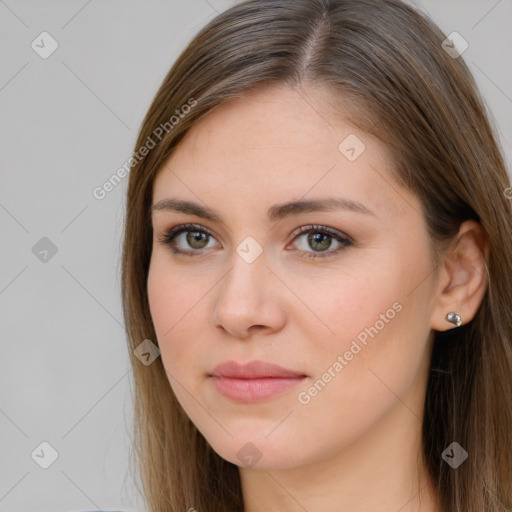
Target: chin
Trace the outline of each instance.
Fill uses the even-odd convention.
[[[304,462],[297,457],[303,458],[303,449],[298,453],[297,446],[289,437],[287,445],[281,438],[270,439],[261,434],[257,435],[247,435],[230,437],[224,436],[223,440],[216,440],[208,441],[214,451],[222,458],[242,468],[249,469],[253,468],[256,469],[275,470],[292,468]]]

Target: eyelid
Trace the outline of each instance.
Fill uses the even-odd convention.
[[[217,234],[213,235],[211,230],[201,225],[192,223],[186,223],[182,224],[179,224],[167,230],[164,230],[161,235],[156,238],[160,243],[170,245],[174,252],[186,254],[189,251],[173,248],[172,245],[177,236],[187,232],[200,232],[206,234],[210,237],[216,239]],[[197,252],[199,251],[188,250],[191,252]]]
[[[293,239],[298,235],[310,232],[318,231],[326,233],[335,237],[344,239],[349,242],[353,243],[355,241],[349,235],[336,229],[327,226],[315,224],[310,224],[298,228],[292,233]]]
[[[353,238],[345,233],[333,228],[327,226],[315,224],[311,224],[301,226],[292,233],[292,243],[299,235],[315,232],[321,232],[328,235],[336,240],[341,245],[337,249],[322,251],[307,251],[299,250],[305,257],[314,258],[325,258],[336,255],[342,250],[355,244]],[[166,244],[170,246],[173,253],[187,255],[185,256],[201,257],[201,250],[197,250],[189,249],[187,250],[175,248],[174,241],[178,235],[188,232],[201,232],[216,240],[216,234],[214,237],[211,230],[199,224],[188,223],[179,224],[164,232],[157,240],[162,244]]]
[[[297,228],[290,236],[294,239],[297,235],[307,233],[316,230],[326,232],[334,236],[337,236],[353,243],[355,241],[348,234],[327,226],[316,224],[309,224]],[[179,231],[194,230],[205,233],[212,236],[212,230],[203,226],[203,225],[191,223],[185,223],[183,224],[179,224],[164,232],[164,234],[168,237],[178,233]]]

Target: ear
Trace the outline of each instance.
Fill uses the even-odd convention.
[[[439,331],[445,331],[457,326],[446,319],[446,315],[452,311],[461,316],[462,324],[466,324],[472,320],[479,308],[487,288],[488,274],[487,266],[489,253],[489,246],[486,234],[480,223],[473,220],[467,220],[462,223],[458,233],[448,248],[441,256],[441,266],[435,306],[432,313],[431,322],[432,329]]]

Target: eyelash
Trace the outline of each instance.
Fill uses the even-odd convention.
[[[294,240],[300,235],[308,233],[319,233],[330,236],[343,245],[334,250],[328,250],[320,252],[316,252],[302,251],[304,257],[315,259],[318,258],[325,258],[333,256],[337,254],[353,244],[353,241],[348,237],[343,235],[337,231],[325,226],[314,225],[300,227],[295,234]],[[212,236],[207,230],[198,225],[192,224],[181,224],[172,228],[157,239],[159,243],[170,246],[173,253],[186,255],[192,257],[201,256],[198,254],[199,250],[194,250],[186,251],[179,249],[175,246],[175,238],[180,234],[184,232],[199,232],[207,235]]]

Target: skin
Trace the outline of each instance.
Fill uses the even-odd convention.
[[[205,205],[219,212],[226,224],[188,214],[166,211],[152,212],[154,239],[147,286],[151,313],[165,369],[180,404],[213,449],[223,458],[239,466],[246,512],[269,511],[319,511],[442,512],[419,456],[424,401],[434,330],[456,328],[444,318],[449,311],[459,312],[465,324],[473,318],[485,293],[485,260],[489,255],[483,231],[478,223],[466,220],[437,268],[431,264],[426,226],[418,198],[391,181],[391,156],[379,141],[351,126],[328,106],[328,92],[318,87],[296,90],[285,85],[257,91],[223,105],[199,121],[157,174],[153,189],[153,204],[171,196]],[[259,358],[307,374],[307,380],[291,390],[256,403],[235,403],[217,392],[207,374],[219,363],[231,359],[242,362]],[[376,214],[366,215],[351,211],[305,212],[271,223],[266,217],[267,208],[276,203],[338,195],[362,202]],[[382,318],[395,302],[402,306],[349,362],[305,404],[298,400],[348,349],[359,334]],[[300,256],[323,252],[303,234],[294,234],[297,228],[314,224],[329,227],[351,237],[353,244],[333,253],[340,245],[333,237],[325,259]],[[157,239],[180,223],[197,223],[212,234],[202,246],[187,244],[186,233],[176,239],[178,247],[201,255],[193,257],[177,254]],[[337,148],[349,134],[355,134],[367,147],[354,161],[349,161]],[[237,246],[250,235],[264,251],[250,264],[237,254]],[[250,441],[262,457],[254,464],[244,463],[236,454]]]

